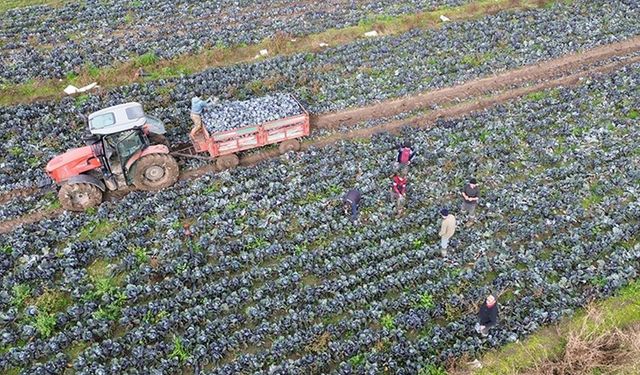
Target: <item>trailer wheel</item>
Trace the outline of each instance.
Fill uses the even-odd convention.
[[[294,151],[295,152],[299,151],[301,146],[299,141],[294,139],[290,140],[288,140],[283,142],[279,144],[279,152],[282,154],[286,154],[286,153]]]
[[[225,155],[218,158],[217,157],[216,163],[216,167],[220,170],[232,169],[238,166],[239,164],[239,159],[237,155],[235,154],[228,154],[230,155]]]
[[[173,185],[177,180],[179,176],[179,167],[176,161],[171,155],[165,154],[152,154],[141,157],[133,166],[131,175],[133,184],[138,190],[153,191],[163,189]]]
[[[62,186],[58,194],[58,197],[62,207],[66,210],[73,211],[83,211],[89,208],[98,206],[102,202],[103,196],[103,192],[97,187],[91,184],[85,183],[69,183]]]

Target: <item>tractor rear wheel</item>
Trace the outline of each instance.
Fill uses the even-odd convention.
[[[58,197],[62,207],[66,210],[73,211],[83,211],[89,208],[96,207],[102,202],[103,197],[103,193],[99,188],[94,185],[86,183],[69,183],[62,186],[58,194]]]
[[[283,142],[279,144],[279,152],[282,154],[286,154],[286,153],[294,151],[295,152],[299,151],[301,146],[299,141],[294,139],[290,140],[288,140]]]
[[[239,159],[237,155],[233,154],[228,154],[230,155],[219,156],[221,157],[217,158],[216,163],[217,168],[221,170],[232,169],[239,165]]]
[[[178,180],[179,174],[179,167],[176,161],[171,155],[165,154],[152,154],[141,157],[133,166],[131,175],[133,184],[139,190],[151,191],[160,190],[171,186]]]

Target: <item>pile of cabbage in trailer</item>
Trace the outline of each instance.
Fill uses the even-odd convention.
[[[299,103],[290,95],[279,93],[244,101],[226,101],[214,103],[205,109],[202,116],[203,124],[210,133],[220,132],[246,126],[256,125],[284,118],[302,114],[303,110]]]

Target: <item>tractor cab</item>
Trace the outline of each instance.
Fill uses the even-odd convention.
[[[89,115],[88,122],[89,130],[92,135],[102,136],[119,133],[133,129],[142,129],[147,134],[153,134],[162,135],[166,133],[164,124],[158,119],[152,116],[145,114],[142,105],[136,102],[127,103],[109,107],[93,113]]]
[[[91,135],[87,140],[97,157],[102,158],[102,170],[106,182],[112,184],[116,183],[110,178],[115,174],[125,178],[119,183],[128,185],[132,183],[128,170],[131,165],[130,161],[142,151],[153,144],[169,145],[163,135],[166,131],[163,123],[159,119],[145,114],[141,104],[134,102],[129,102],[100,110],[91,114],[88,119],[88,125]]]

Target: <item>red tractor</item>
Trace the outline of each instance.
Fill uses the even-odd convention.
[[[294,97],[282,97],[291,104],[294,100],[300,112],[294,115],[259,124],[250,124],[227,130],[207,129],[206,125],[196,133],[190,133],[191,144],[170,153],[163,122],[145,114],[140,104],[133,102],[110,107],[91,114],[87,119],[91,136],[85,140],[88,146],[72,149],[52,159],[46,166],[46,172],[61,187],[58,195],[62,207],[67,210],[80,211],[100,204],[106,191],[121,189],[132,186],[136,189],[150,191],[159,190],[173,185],[179,177],[179,168],[174,156],[215,161],[219,170],[236,167],[240,161],[236,153],[266,145],[277,144],[281,153],[300,150],[299,139],[310,134],[309,114]],[[199,155],[206,152],[209,156]]]
[[[46,171],[53,180],[61,186],[58,196],[62,207],[68,210],[81,211],[101,204],[105,191],[121,189],[132,185],[137,189],[150,191],[163,189],[174,184],[179,176],[179,167],[174,157],[170,155],[166,140],[163,135],[165,131],[164,124],[159,120],[144,113],[142,105],[132,102],[107,108],[91,114],[88,118],[88,124],[91,136],[85,139],[87,146],[73,149],[55,157],[46,165]]]

